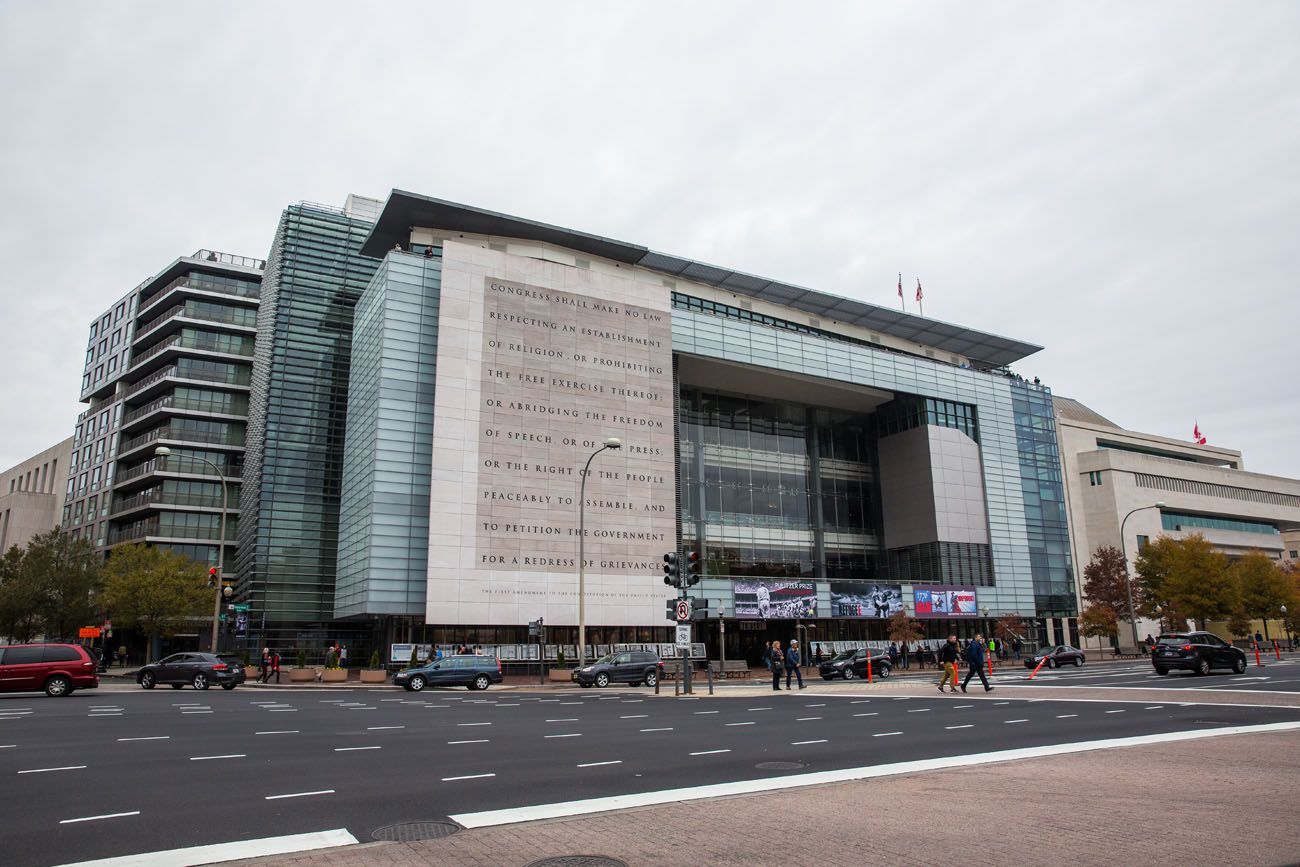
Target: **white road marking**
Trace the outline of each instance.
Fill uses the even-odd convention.
[[[999,701],[997,702],[993,702],[993,706],[1006,705],[1010,703],[1011,702],[1005,701]]]
[[[908,713],[923,712],[928,712],[932,709],[928,708],[922,708],[918,709],[911,709],[907,710]]]
[[[817,740],[811,740],[795,742],[791,742],[791,745],[807,745],[812,744],[825,743],[829,741],[826,739],[821,739]]]
[[[559,718],[555,719],[550,719],[544,720],[548,723],[569,722],[576,721],[580,720],[577,718]]]
[[[22,770],[16,773],[21,774],[41,773],[71,770],[84,769],[87,767],[82,765],[80,766],[68,766],[36,769]]]
[[[752,721],[745,722],[735,722],[726,724],[724,725],[730,727],[735,726],[744,726],[755,725],[756,723]]]
[[[1300,722],[1278,723],[1186,731],[1020,748],[993,752],[908,761],[879,765],[679,788],[453,815],[450,819],[467,828],[488,827],[708,798],[810,787],[830,783],[912,774],[923,771],[993,764],[1023,759],[1232,735],[1300,730]]]
[[[1155,706],[1148,706],[1143,709],[1145,709],[1149,710],[1154,709],[1161,709],[1165,706],[1161,705],[1157,705]]]
[[[335,790],[319,790],[295,793],[290,793],[277,795],[267,796],[263,799],[270,800],[282,799],[332,794],[336,791]]]
[[[210,710],[182,710],[181,715],[209,714],[214,712]]]
[[[623,760],[612,760],[610,761],[606,761],[578,764],[577,767],[581,768],[601,766],[610,765],[621,764]]]
[[[487,739],[475,739],[473,740],[460,740],[447,742],[448,745],[477,744],[475,743],[486,743],[491,742]]]
[[[807,704],[804,706],[808,708],[817,707],[822,707],[826,706],[825,703],[819,703],[815,704]]]
[[[813,716],[815,717],[796,718],[795,722],[796,721],[811,721],[824,719],[819,716]]]
[[[561,738],[578,737],[583,735],[580,733],[567,733],[565,734],[561,734],[545,735],[544,739]]]
[[[268,711],[271,712],[296,712],[299,710],[296,708],[273,708]]]
[[[59,824],[69,824],[107,819],[124,817],[140,815],[140,811],[133,811],[69,819],[60,820]]]
[[[716,710],[712,710],[710,711],[702,711],[694,712],[694,715],[701,715],[716,714],[720,712]]]
[[[675,730],[671,727],[667,727],[663,728],[650,728],[638,730],[643,733],[650,732],[671,731]]]
[[[149,736],[147,737],[116,738],[118,742],[143,741],[161,740],[170,739],[170,736]]]
[[[0,749],[15,748],[16,748],[17,744],[12,744],[4,745],[0,744]]]
[[[713,750],[693,752],[689,753],[690,756],[695,756],[726,753],[732,751],[729,749],[719,749],[717,750]]]
[[[255,732],[255,735],[266,735],[289,734],[300,733],[300,730],[277,730],[273,731],[261,731]]]
[[[647,718],[649,714],[640,714],[638,715],[622,715],[618,718],[623,719],[632,719]]]
[[[878,712],[868,712],[862,713],[853,714],[854,717],[867,717],[874,716],[878,715]]]
[[[974,706],[972,705],[966,704],[968,705],[961,705],[953,706],[953,709],[957,709],[970,708]]]
[[[1104,712],[1107,714],[1112,714],[1125,712],[1125,709],[1117,709],[1115,710],[1108,710]]]
[[[631,700],[623,700],[622,703],[642,703],[645,701],[642,699],[635,699]]]
[[[850,701],[850,705],[851,704],[870,703],[870,700],[865,699],[856,700]]]
[[[441,778],[441,781],[454,781],[485,778],[496,777],[495,773],[487,773],[483,774],[469,775]]]
[[[355,747],[334,748],[334,752],[355,751],[378,750],[383,748],[380,746],[359,746]]]
[[[581,700],[576,702],[560,702],[561,705],[580,705],[582,704]]]
[[[515,703],[502,703],[497,705],[499,707],[517,707],[521,705]]]
[[[1012,724],[1023,723],[1028,721],[1028,719],[1016,719],[1012,720],[1008,720],[1004,721],[1004,724]]]
[[[123,714],[119,712],[113,713],[97,712],[99,713],[89,713],[86,718],[121,717]]]
[[[190,757],[189,761],[219,760],[224,759],[229,759],[246,757],[246,754],[230,754],[226,755],[203,756],[197,757]]]
[[[485,726],[489,726],[493,724],[490,722],[475,722],[471,723],[462,723],[456,724],[460,727]]]
[[[404,729],[406,726],[395,725],[390,726],[376,726],[368,727],[367,730],[397,730]]]
[[[962,725],[945,726],[945,730],[953,730],[969,728],[973,727],[973,724],[960,724]]]
[[[1057,719],[1074,718],[1078,716],[1077,714],[1062,714],[1056,716]]]
[[[771,707],[755,707],[751,708],[747,708],[747,712],[766,711],[771,710]]]
[[[904,733],[900,731],[895,731],[891,732],[878,733],[871,735],[874,737],[882,737],[887,736],[900,735]]]

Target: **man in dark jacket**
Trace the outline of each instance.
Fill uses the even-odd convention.
[[[966,652],[966,659],[968,666],[968,671],[961,685],[962,692],[966,692],[968,683],[974,675],[978,674],[986,692],[993,689],[984,673],[985,651],[982,636],[977,634],[974,640],[968,646]]]
[[[799,689],[805,689],[800,669],[801,659],[799,641],[792,640],[785,655],[786,690],[790,690],[792,675],[796,677]]]
[[[957,693],[957,666],[959,651],[956,636],[951,634],[940,650],[938,656],[940,664],[943,670],[943,675],[937,687],[942,694],[946,683],[951,693]]]

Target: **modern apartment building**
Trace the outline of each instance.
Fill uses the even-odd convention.
[[[580,534],[588,641],[594,646],[667,640],[661,558],[672,551],[701,551],[705,577],[695,593],[712,600],[715,618],[703,632],[712,649],[725,641],[728,657],[754,655],[765,637],[788,639],[795,630],[816,641],[883,638],[885,616],[901,608],[920,618],[931,635],[972,633],[1003,614],[1020,615],[1043,641],[1077,640],[1076,598],[1050,390],[1009,374],[1005,367],[1039,349],[1032,344],[649,250],[641,246],[395,190],[359,248],[369,281],[342,292],[338,272],[313,292],[354,302],[336,577],[332,582],[334,615],[344,621],[425,623],[425,640],[507,646],[526,642],[524,624],[542,615],[560,642],[577,638]],[[337,423],[343,407],[331,399],[307,403],[294,421],[295,438]],[[343,338],[319,327],[331,350],[314,365],[334,382]],[[332,454],[328,437],[299,446],[319,462]],[[622,444],[595,456],[581,499],[581,468],[610,436]],[[259,508],[277,508],[275,493],[263,483]],[[300,541],[281,558],[315,549]],[[262,472],[275,472],[269,451]]]
[[[1144,544],[1162,534],[1179,539],[1196,532],[1230,557],[1256,549],[1277,560],[1289,556],[1286,538],[1300,529],[1300,480],[1247,472],[1240,451],[1126,430],[1077,401],[1056,396],[1057,427],[1070,516],[1071,542],[1082,570],[1099,546],[1122,548],[1131,565]],[[1159,630],[1158,623],[1138,619],[1138,636]],[[1132,631],[1125,625],[1120,630],[1120,646],[1132,645]]]
[[[238,502],[263,261],[206,250],[177,259],[131,291],[92,323],[81,399],[91,404],[79,417],[68,484],[69,502],[64,511],[64,525],[109,552],[116,545],[135,542],[166,546],[205,564],[218,562],[224,484],[228,491],[226,562],[233,563],[238,529]],[[155,456],[161,446],[171,451],[165,459]]]
[[[57,528],[60,524],[65,494],[64,480],[72,450],[71,437],[7,469],[0,472],[0,554],[15,546],[24,546],[33,536]]]

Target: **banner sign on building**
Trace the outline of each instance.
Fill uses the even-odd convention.
[[[916,617],[974,617],[978,613],[976,589],[968,587],[938,586],[914,586],[913,591]]]
[[[816,583],[810,580],[736,580],[733,586],[735,615],[739,618],[751,617],[756,618],[787,619],[816,617]]]
[[[897,584],[884,584],[864,582],[831,582],[830,587],[831,609],[831,617],[862,618],[887,618],[903,610],[902,586]]]

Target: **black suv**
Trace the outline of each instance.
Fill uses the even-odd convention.
[[[152,689],[156,684],[165,683],[178,690],[188,683],[198,690],[206,690],[214,683],[229,691],[245,681],[245,674],[242,664],[232,658],[226,659],[212,653],[198,652],[174,653],[160,661],[142,667],[136,674],[137,681],[144,689]]]
[[[821,663],[818,667],[821,677],[826,680],[841,678],[846,680],[859,679],[867,679],[867,665],[870,658],[872,678],[888,679],[893,671],[888,652],[881,650],[857,649],[845,651]]]
[[[396,672],[393,677],[393,683],[411,691],[421,691],[427,686],[464,686],[472,690],[484,690],[494,683],[500,684],[503,679],[500,662],[495,656],[457,655],[433,659],[421,665]]]
[[[648,651],[621,651],[603,656],[585,667],[575,670],[572,675],[572,680],[584,688],[595,686],[601,688],[608,686],[610,682],[625,682],[632,686],[638,686],[644,683],[648,686],[654,687],[662,675],[663,665],[657,653]]]
[[[1157,674],[1164,675],[1173,669],[1191,670],[1200,675],[1208,675],[1212,668],[1230,668],[1235,674],[1243,674],[1248,666],[1245,652],[1231,645],[1211,632],[1179,632],[1160,635],[1151,655],[1152,663]]]

